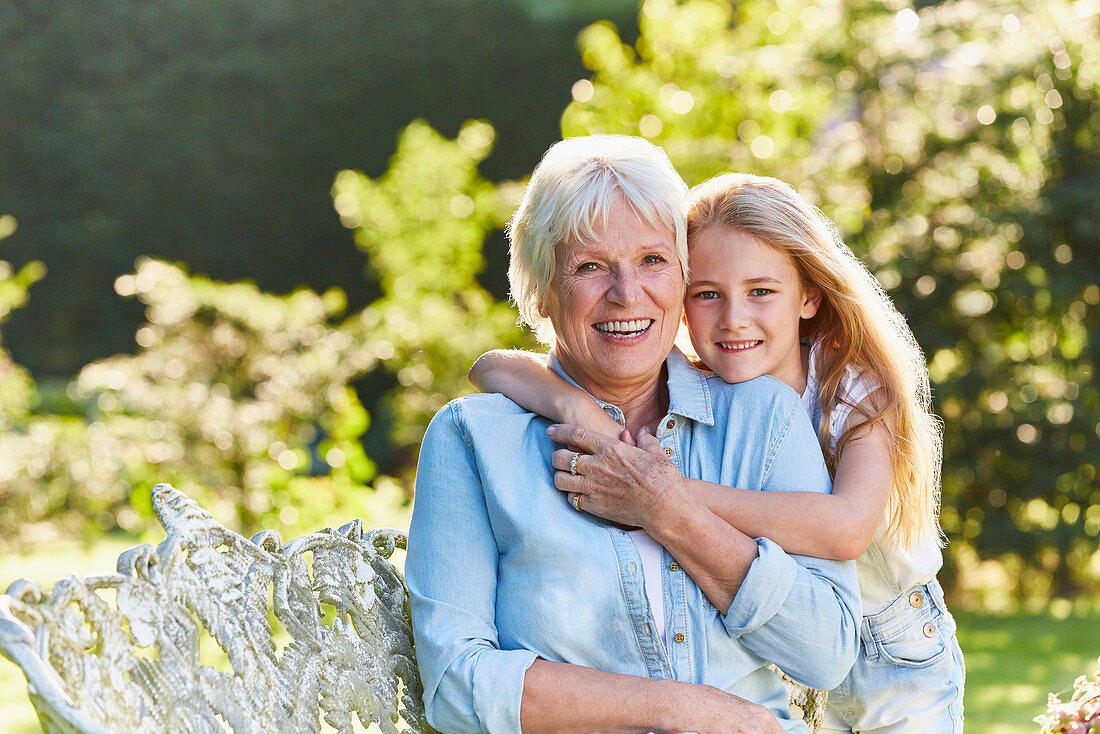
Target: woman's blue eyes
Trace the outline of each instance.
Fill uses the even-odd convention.
[[[598,269],[599,265],[594,262],[585,262],[576,267],[576,272],[589,272]],[[642,262],[646,264],[654,264],[667,262],[665,258],[659,255],[649,255],[644,257]]]

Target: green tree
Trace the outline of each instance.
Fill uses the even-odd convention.
[[[116,356],[87,365],[67,389],[75,414],[29,416],[22,431],[0,433],[0,451],[10,459],[7,503],[0,509],[0,527],[11,540],[50,529],[87,534],[117,526],[140,531],[149,515],[148,486],[168,480],[199,500],[227,524],[247,529],[276,526],[319,527],[335,516],[371,518],[371,481],[385,504],[407,499],[394,480],[379,476],[361,441],[370,421],[351,384],[368,374],[391,391],[380,405],[386,418],[386,446],[377,452],[399,474],[409,471],[427,420],[445,403],[468,389],[464,371],[476,356],[491,347],[522,341],[513,312],[476,282],[485,266],[480,247],[488,232],[499,228],[514,205],[516,186],[493,186],[476,169],[490,151],[495,132],[486,122],[464,124],[455,140],[446,140],[424,123],[412,123],[403,134],[388,172],[376,180],[350,170],[340,174],[334,188],[336,210],[369,257],[382,294],[365,309],[344,319],[344,293],[334,289],[321,295],[302,289],[286,297],[269,294],[248,283],[219,283],[159,260],[141,258],[135,273],[117,278],[115,292],[143,303],[147,322],[136,331],[137,354]]]
[[[115,357],[86,366],[72,386],[76,399],[94,401],[93,424],[116,439],[127,485],[144,492],[154,481],[172,481],[245,527],[255,527],[261,517],[277,517],[284,524],[320,525],[338,510],[343,514],[366,507],[355,498],[376,474],[359,441],[369,419],[348,382],[374,367],[377,357],[337,321],[344,309],[344,295],[335,289],[320,295],[304,289],[287,296],[266,295],[249,283],[220,284],[203,277],[189,277],[181,267],[149,259],[140,261],[136,273],[119,278],[115,286],[120,295],[137,297],[146,307],[147,323],[137,331],[138,354]]]
[[[368,255],[372,272],[383,293],[357,317],[361,335],[397,383],[389,392],[385,407],[389,424],[388,439],[398,453],[396,465],[410,468],[428,420],[449,400],[469,390],[465,374],[475,358],[492,347],[518,344],[522,339],[513,309],[494,299],[476,279],[485,268],[482,246],[488,233],[501,227],[515,205],[517,188],[511,185],[494,186],[479,175],[477,165],[489,154],[495,133],[487,122],[468,122],[453,140],[446,140],[421,120],[410,125],[402,134],[388,171],[376,180],[353,170],[340,173],[333,188],[335,207],[345,225],[355,230],[355,243]]]
[[[14,362],[0,339],[0,431],[5,431],[23,423],[36,401],[36,387],[29,373]],[[26,304],[29,287],[44,276],[45,270],[41,263],[36,261],[29,263],[16,271],[9,262],[0,260],[0,326],[5,323],[12,311]],[[16,219],[10,215],[0,215],[0,241],[9,236],[16,230]],[[2,486],[5,469],[0,469],[0,496],[3,496]]]
[[[393,481],[379,478],[360,441],[369,419],[349,382],[377,365],[377,356],[357,339],[358,323],[340,323],[345,296],[335,289],[322,295],[303,289],[287,296],[266,295],[249,283],[221,284],[161,261],[142,259],[135,273],[117,279],[118,294],[136,298],[146,306],[147,323],[136,332],[137,354],[114,357],[87,365],[67,389],[79,410],[75,415],[29,415],[16,430],[0,432],[5,501],[0,507],[0,531],[9,542],[58,531],[81,535],[117,527],[140,531],[151,514],[148,490],[154,482],[169,481],[198,499],[228,525],[248,530],[261,526],[317,529],[337,517],[370,517],[375,513],[369,482],[392,488]],[[403,501],[403,494],[387,491],[382,502]]]
[[[1039,598],[1097,586],[1100,576],[1095,538],[1100,534],[1097,434],[1100,412],[1095,378],[1100,212],[1094,193],[1100,178],[1097,18],[1072,2],[989,5],[948,1],[916,11],[901,0],[837,4],[646,0],[639,17],[640,39],[625,45],[607,23],[591,26],[581,34],[581,55],[592,76],[574,85],[574,100],[563,116],[564,133],[623,132],[644,135],[663,145],[690,184],[728,169],[778,176],[795,184],[829,214],[907,315],[929,358],[938,409],[946,420],[943,526],[953,540],[948,557],[956,572],[996,558],[1018,595]],[[984,590],[970,583],[964,601],[976,604]]]
[[[288,293],[301,284],[320,291],[335,285],[347,292],[351,309],[359,309],[378,294],[362,275],[365,262],[331,213],[328,190],[335,172],[352,165],[375,176],[384,171],[397,132],[419,116],[452,137],[466,118],[488,117],[497,128],[503,145],[484,170],[498,178],[523,175],[557,133],[557,116],[567,97],[569,80],[582,70],[572,44],[578,28],[608,13],[629,21],[632,0],[489,0],[390,2],[351,0],[206,0],[103,3],[12,1],[0,3],[0,209],[20,219],[20,233],[4,245],[12,263],[43,260],[52,276],[39,286],[34,310],[18,312],[8,327],[9,348],[38,378],[71,378],[86,362],[133,349],[132,334],[141,325],[141,305],[114,298],[110,285],[142,255],[180,262],[220,280],[251,279],[266,291]]]

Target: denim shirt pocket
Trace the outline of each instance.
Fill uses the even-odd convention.
[[[948,652],[947,640],[953,630],[948,629],[949,616],[945,619],[940,607],[932,597],[927,586],[917,586],[902,594],[882,612],[864,617],[863,622],[864,642],[886,661],[898,666],[910,668],[922,668],[932,666],[941,660]]]

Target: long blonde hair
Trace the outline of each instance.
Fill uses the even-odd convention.
[[[831,473],[835,470],[847,442],[882,422],[889,430],[894,479],[887,507],[886,537],[903,548],[913,548],[922,537],[940,538],[938,525],[942,432],[942,422],[933,414],[927,365],[909,327],[875,278],[842,241],[834,223],[787,184],[774,178],[726,173],[702,184],[691,191],[688,218],[689,251],[692,238],[707,227],[720,226],[744,232],[791,258],[805,287],[817,288],[823,296],[815,317],[803,321],[801,334],[817,343],[815,368],[819,377],[819,403],[823,413],[818,435]],[[847,367],[869,374],[882,387],[871,395],[870,405],[852,405],[839,389]],[[857,417],[834,442],[830,428],[830,416],[838,403],[849,404]]]

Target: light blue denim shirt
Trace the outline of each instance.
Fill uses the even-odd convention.
[[[712,685],[768,707],[789,731],[808,731],[788,710],[785,688],[766,664],[771,661],[804,684],[829,690],[843,680],[856,657],[861,609],[853,564],[789,555],[768,539],[757,539],[759,551],[729,610],[717,611],[666,551],[662,573],[667,649],[662,643],[646,598],[640,558],[628,534],[589,515],[575,511],[554,484],[550,458],[555,446],[545,434],[549,422],[497,394],[479,394],[452,401],[434,417],[421,448],[406,566],[416,648],[428,721],[442,732],[519,732],[524,673],[537,657],[614,672]],[[667,360],[670,407],[656,435],[683,475],[749,489],[830,491],[829,479],[815,435],[793,389],[768,376],[734,386],[692,367],[677,350]]]

